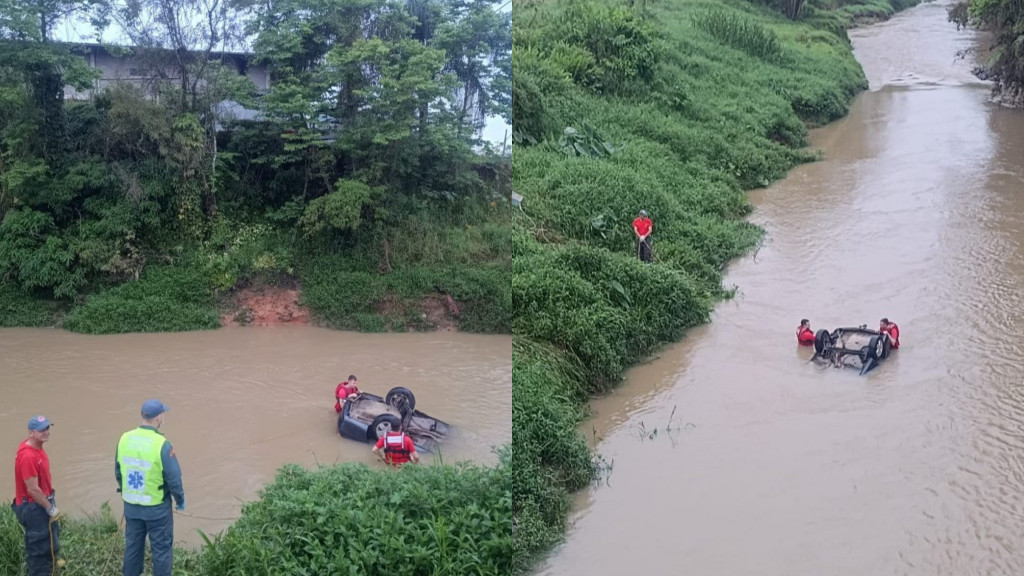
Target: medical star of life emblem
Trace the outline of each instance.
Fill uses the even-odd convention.
[[[144,484],[144,476],[142,472],[136,471],[132,471],[128,476],[128,480],[129,486],[133,489],[137,490],[141,489]]]

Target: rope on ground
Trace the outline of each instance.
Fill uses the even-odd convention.
[[[181,511],[175,511],[175,514],[192,518],[197,519],[215,521],[232,521],[236,520],[240,518],[240,516],[230,517],[211,517],[195,515],[191,514]]]

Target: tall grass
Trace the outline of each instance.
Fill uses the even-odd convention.
[[[514,94],[520,95],[514,123],[520,145],[513,154],[513,180],[524,201],[518,227],[513,298],[515,346],[513,365],[513,481],[517,519],[516,566],[523,573],[563,535],[571,492],[588,484],[598,468],[577,428],[588,396],[618,383],[624,370],[663,343],[678,339],[687,328],[707,321],[714,301],[728,295],[720,283],[724,265],[759,242],[763,231],[742,219],[751,211],[744,190],[768,185],[796,164],[817,158],[805,149],[807,128],[845,115],[853,96],[868,86],[844,32],[851,16],[835,12],[837,27],[820,7],[813,23],[791,22],[769,9],[740,0],[683,0],[652,5],[648,19],[595,0],[567,0],[532,4],[519,12],[513,58]],[[628,85],[594,81],[597,63],[608,57],[601,47],[608,42],[623,44],[626,54],[643,54],[634,71],[617,69],[616,77],[629,79]],[[559,139],[565,127],[585,125],[615,146],[610,154],[567,154]],[[654,218],[654,264],[639,263],[630,221],[644,208]],[[612,37],[588,37],[604,30],[624,31]],[[871,6],[880,0],[843,4]]]
[[[736,13],[716,10],[693,15],[693,22],[694,26],[706,32],[723,44],[739,49],[754,57],[769,61],[775,59],[781,53],[781,46],[775,33],[761,23]]]
[[[61,516],[61,555],[66,561],[66,566],[55,573],[63,576],[116,576],[121,574],[124,550],[124,533],[119,529],[120,509],[116,516],[109,505],[104,504],[98,512],[79,517]],[[22,576],[26,575],[24,557],[24,533],[9,506],[5,505],[0,510],[0,574],[7,576]],[[175,549],[175,574],[179,576],[199,576],[198,553],[189,550]]]

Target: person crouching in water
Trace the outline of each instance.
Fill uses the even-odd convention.
[[[392,466],[398,467],[410,461],[417,464],[420,460],[414,444],[411,438],[403,432],[403,426],[400,421],[392,430],[386,433],[384,437],[379,438],[371,452]]]
[[[888,318],[884,318],[880,319],[879,332],[888,335],[891,343],[891,349],[895,350],[900,347],[899,337],[900,333],[898,325],[894,322],[890,322]]]
[[[802,319],[799,326],[796,330],[796,334],[797,340],[800,345],[807,346],[813,345],[815,340],[815,336],[810,326],[810,321],[807,319]]]
[[[347,381],[344,381],[338,384],[335,391],[336,401],[335,407],[336,413],[341,413],[345,402],[349,399],[354,397],[359,394],[359,390],[357,386],[357,377],[354,375],[350,375]]]

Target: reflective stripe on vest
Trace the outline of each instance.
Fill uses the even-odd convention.
[[[165,496],[161,453],[165,438],[156,431],[144,428],[137,428],[123,434],[118,445],[118,457],[122,478],[122,497],[125,502],[145,506],[153,506],[162,504]]]
[[[396,433],[388,432],[385,437],[384,447],[383,447],[385,455],[388,456],[388,461],[394,463],[403,463],[409,461],[410,451],[405,448],[404,442],[406,435],[403,433]]]

